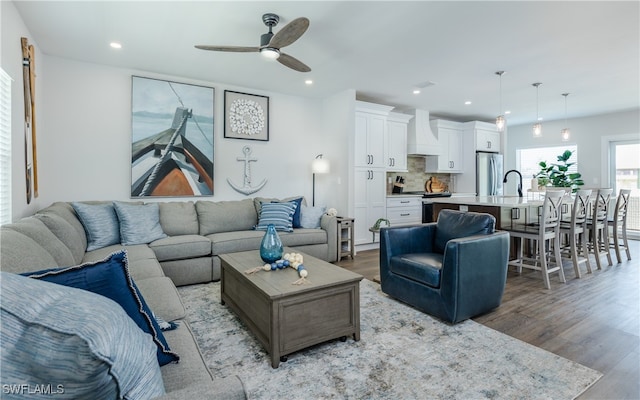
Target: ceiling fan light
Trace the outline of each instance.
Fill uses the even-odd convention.
[[[267,59],[274,60],[278,59],[280,55],[280,51],[278,49],[270,47],[265,47],[260,50],[261,55]]]

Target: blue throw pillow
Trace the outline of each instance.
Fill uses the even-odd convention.
[[[147,244],[159,239],[167,237],[160,224],[159,211],[159,207],[157,203],[138,204],[133,204],[121,202],[114,202],[114,207],[119,220],[121,244],[126,245]]]
[[[296,202],[288,202],[286,203],[262,203],[258,225],[254,228],[257,230],[266,230],[269,224],[273,224],[276,230],[288,232],[293,232],[293,216],[297,207]]]
[[[87,251],[91,251],[111,245],[120,244],[120,233],[119,222],[114,207],[112,203],[98,204],[90,204],[74,202],[71,204],[83,226],[87,237]]]
[[[302,227],[301,222],[301,205],[303,198],[301,197],[299,198],[293,199],[288,202],[293,202],[296,204],[296,208],[294,213],[293,216],[292,224],[293,228],[300,228]]]
[[[82,289],[108,297],[119,304],[136,324],[145,332],[151,335],[157,347],[157,358],[160,365],[164,365],[179,360],[179,356],[171,351],[158,324],[136,285],[133,281],[129,273],[126,249],[114,253],[103,260],[70,267],[59,268],[27,273],[23,275],[71,287]]]
[[[326,207],[311,207],[303,206],[301,213],[301,227],[311,229],[319,228],[321,219],[323,214],[325,213]]]
[[[155,398],[165,393],[160,367],[156,361],[156,346],[151,337],[140,329],[117,303],[103,296],[83,290],[29,278],[5,272],[0,272],[0,303],[2,326],[0,330],[0,340],[2,347],[0,354],[0,382],[17,386],[23,385],[33,389],[46,386],[50,391],[29,395],[25,392],[16,392],[12,395],[5,391],[2,398],[11,398],[118,399],[141,400]]]

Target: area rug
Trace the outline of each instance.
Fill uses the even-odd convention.
[[[350,338],[345,342],[330,341],[290,355],[288,360],[273,370],[267,353],[243,324],[227,307],[220,304],[220,283],[212,283],[178,288],[187,310],[187,316],[208,365],[216,377],[240,375],[250,399],[527,399],[573,399],[597,381],[603,374],[503,334],[470,320],[456,325],[449,325],[388,297],[380,291],[380,286],[364,279],[360,288],[361,318],[361,340],[357,342]]]

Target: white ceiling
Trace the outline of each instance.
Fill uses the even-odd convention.
[[[16,1],[15,5],[43,54],[89,62],[295,95],[321,98],[346,89],[356,89],[359,99],[396,106],[400,109],[423,108],[440,117],[462,120],[493,120],[499,111],[499,79],[494,71],[503,70],[503,107],[513,112],[507,118],[510,125],[534,123],[536,113],[536,92],[531,83],[540,82],[540,114],[545,120],[564,119],[564,98],[560,95],[568,91],[567,108],[569,118],[638,108],[640,104],[640,1],[559,2],[411,1],[294,1],[272,2],[258,1],[208,2],[94,1]],[[258,46],[261,33],[268,32],[260,17],[267,12],[279,14],[280,22],[275,31],[299,16],[310,18],[310,28],[298,41],[282,50],[311,66],[312,72],[300,73],[264,59],[257,53],[228,53],[204,51],[193,48],[195,44]],[[428,81],[436,83],[416,95],[412,94],[413,87]],[[120,41],[124,47],[118,51],[108,47],[111,41]],[[304,85],[305,78],[314,80],[313,86]]]

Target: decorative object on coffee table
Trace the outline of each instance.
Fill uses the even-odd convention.
[[[224,119],[224,137],[228,138],[269,141],[269,97],[225,90],[224,97],[225,114]]]
[[[268,224],[266,232],[263,238],[260,247],[260,256],[263,261],[270,264],[275,262],[281,259],[283,255],[283,246],[281,241],[273,224]]]

